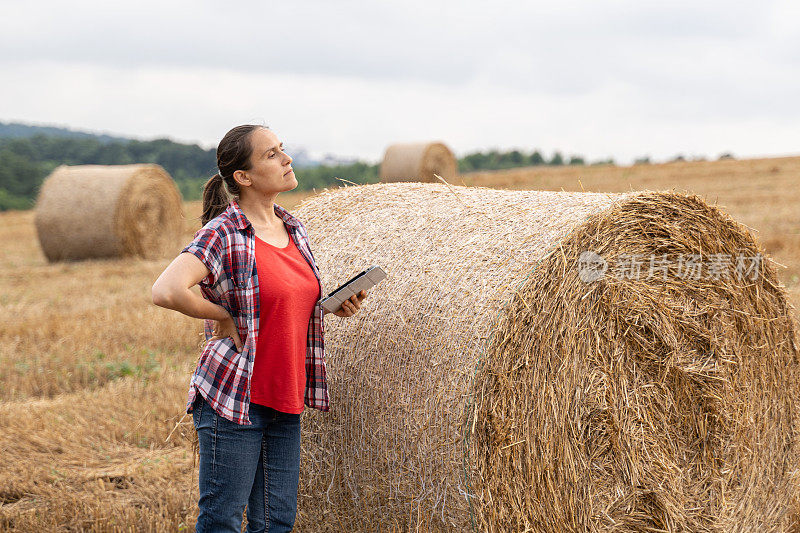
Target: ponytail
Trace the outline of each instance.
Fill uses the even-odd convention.
[[[256,130],[266,126],[250,125],[243,125],[232,128],[222,139],[217,149],[217,166],[220,171],[207,181],[203,189],[203,201],[202,226],[225,211],[232,197],[239,199],[241,192],[240,186],[233,177],[234,172],[238,170],[249,170],[251,166],[252,147],[250,141],[250,135]]]
[[[222,176],[217,173],[205,183],[203,190],[203,210],[201,220],[201,226],[205,226],[206,223],[225,211],[230,200],[224,185]]]

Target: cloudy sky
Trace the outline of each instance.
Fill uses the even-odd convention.
[[[4,15],[0,20],[0,120],[47,124],[147,138],[166,137],[213,147],[232,125],[254,122],[269,125],[289,147],[303,147],[313,152],[379,161],[387,144],[400,141],[443,140],[459,154],[491,148],[559,151],[595,159],[611,157],[623,163],[646,154],[659,161],[677,155],[715,157],[728,150],[740,157],[800,154],[800,4],[794,0],[748,2],[682,0],[617,2],[601,0],[543,2],[495,0],[491,2],[425,0],[252,2],[141,0],[127,3],[0,0]]]

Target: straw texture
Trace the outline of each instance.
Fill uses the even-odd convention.
[[[113,166],[86,165],[82,166],[59,166],[43,183],[36,204],[35,223],[41,248],[49,261],[74,260],[105,257],[136,256],[147,258],[159,258],[174,253],[179,245],[183,223],[181,195],[170,176],[159,165],[140,164]]]
[[[757,279],[681,279],[671,269],[667,278],[606,276],[590,284],[578,278],[578,257],[592,249],[611,263],[625,254],[763,254],[747,230],[698,197],[669,192],[636,192],[621,194],[499,190],[417,183],[391,183],[327,190],[303,202],[294,212],[307,226],[324,285],[333,288],[370,264],[382,265],[389,277],[373,289],[358,314],[345,320],[328,314],[325,332],[332,411],[304,414],[299,531],[449,530],[454,531],[780,531],[787,530],[795,464],[797,345],[783,290],[766,260]]]
[[[167,370],[157,380],[121,379],[95,390],[84,390],[47,398],[0,402],[0,448],[4,462],[0,472],[0,531],[33,532],[148,532],[181,531],[180,522],[195,512],[197,493],[196,469],[193,464],[191,440],[195,433],[189,417],[177,426],[181,413],[175,408],[185,397],[186,372]]]
[[[454,177],[457,173],[457,161],[451,150],[444,144],[440,142],[432,142],[430,143],[402,143],[389,146],[386,151],[379,172],[381,182],[436,182],[434,174],[447,178]]]

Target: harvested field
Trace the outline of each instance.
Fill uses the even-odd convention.
[[[0,440],[0,451],[19,458],[13,469],[0,469],[0,531],[168,531],[191,530],[196,512],[189,420],[175,427],[181,417],[189,375],[199,352],[201,322],[152,306],[148,297],[151,283],[171,259],[92,259],[76,264],[47,262],[37,242],[33,211],[0,213],[0,239],[7,244],[0,251],[0,310],[5,318],[0,328],[0,418],[13,430]],[[786,285],[795,308],[800,304],[800,187],[800,157],[756,160],[617,167],[574,167],[473,174],[453,179],[450,183],[521,189],[616,192],[644,189],[677,189],[696,193],[751,228],[758,242],[783,268],[774,264],[779,281]],[[186,202],[183,240],[188,243],[198,226],[199,204]],[[286,194],[278,202],[291,210],[304,195]],[[301,499],[299,521],[307,520],[312,509]],[[424,515],[408,517],[424,531]],[[367,299],[364,310],[366,315],[377,300]],[[308,480],[302,480],[301,494],[308,495]],[[14,420],[29,414],[30,422]],[[337,318],[329,316],[328,328]]]

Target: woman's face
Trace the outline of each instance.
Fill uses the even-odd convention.
[[[252,132],[250,139],[252,151],[250,158],[251,168],[245,171],[237,171],[234,176],[240,173],[241,184],[247,186],[242,188],[248,190],[246,194],[254,193],[260,196],[291,190],[297,187],[298,183],[291,166],[292,158],[283,151],[283,144],[271,130],[264,128],[260,128]]]

